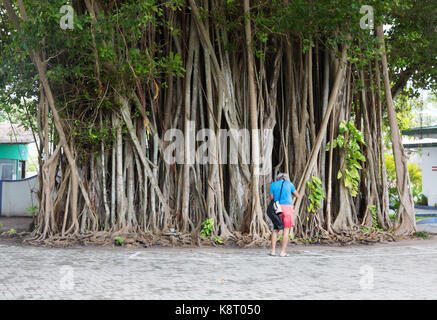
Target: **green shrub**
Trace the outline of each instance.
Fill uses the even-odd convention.
[[[395,167],[394,158],[392,154],[385,154],[385,159],[387,178],[389,193],[390,209],[397,211],[399,204],[399,199],[397,187],[396,182],[396,171]],[[417,165],[412,162],[407,163],[409,174],[413,198],[416,204],[422,204],[427,201],[426,197],[422,193],[422,175],[421,168]]]
[[[322,181],[316,176],[312,176],[311,180],[307,181],[307,186],[309,190],[309,193],[308,198],[310,202],[310,203],[307,208],[307,212],[314,213],[321,207],[321,203],[325,197],[325,193],[324,193],[322,185]]]
[[[201,234],[204,238],[207,238],[211,236],[213,231],[214,231],[214,220],[210,218],[211,219],[207,219],[201,223],[202,227]]]
[[[118,237],[114,239],[115,244],[119,246],[122,246],[124,242],[124,239],[119,237]]]
[[[35,216],[38,212],[38,206],[33,206],[26,208],[26,209],[31,216]]]
[[[283,239],[283,235],[282,234],[278,236],[277,241],[281,241]],[[291,235],[289,235],[289,239],[292,240],[293,240],[293,236]]]
[[[333,140],[332,145],[328,143],[325,150],[329,151],[332,146],[333,150],[337,147],[341,148],[345,154],[345,160],[337,175],[337,179],[342,179],[345,186],[353,197],[357,196],[359,191],[360,179],[360,171],[363,166],[359,163],[366,161],[365,157],[361,150],[361,145],[366,145],[363,133],[355,127],[352,121],[342,121],[339,126],[339,134],[337,138]]]
[[[221,237],[215,236],[214,239],[215,242],[219,244],[223,244],[223,239]]]
[[[429,206],[428,205],[428,198],[423,194],[419,194],[417,198],[416,204],[419,205]]]
[[[425,231],[419,231],[414,233],[413,232],[413,236],[425,239],[429,238],[429,234]]]
[[[18,232],[14,229],[10,229],[8,232],[9,235],[11,236],[16,234]]]
[[[382,230],[379,225],[378,221],[377,210],[375,205],[371,205],[373,206],[369,206],[369,210],[371,211],[373,219],[373,228],[380,231]]]

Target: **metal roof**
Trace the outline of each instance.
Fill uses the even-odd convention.
[[[424,136],[433,135],[437,134],[437,126],[431,126],[427,127],[421,127],[413,128],[408,130],[404,130],[402,131],[402,135],[413,136]]]
[[[437,142],[430,142],[428,143],[407,143],[403,144],[404,147],[409,149],[418,148],[424,148],[437,147]]]
[[[5,123],[0,123],[0,144],[28,144],[34,142],[34,138],[31,131],[27,130],[23,127],[15,124]]]

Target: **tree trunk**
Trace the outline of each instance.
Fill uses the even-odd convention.
[[[399,206],[394,227],[394,233],[400,235],[409,235],[416,231],[416,226],[414,208],[414,203],[410,187],[408,168],[398,125],[391,92],[390,81],[388,71],[388,65],[385,50],[383,27],[384,26],[380,25],[376,28],[377,35],[381,49],[381,61],[387,107],[390,129],[390,138],[392,145],[396,170],[396,177],[399,199]]]

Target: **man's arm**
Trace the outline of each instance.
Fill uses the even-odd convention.
[[[273,200],[274,198],[273,194],[270,194],[270,199]]]
[[[299,198],[299,195],[296,189],[293,193],[293,195],[297,198]]]

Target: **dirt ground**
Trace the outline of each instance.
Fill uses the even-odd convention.
[[[0,222],[3,226],[1,230],[0,231],[1,232],[9,231],[10,229],[14,229],[18,232],[23,232],[28,231],[30,230],[30,226],[32,222],[32,218],[30,217],[0,217]]]

